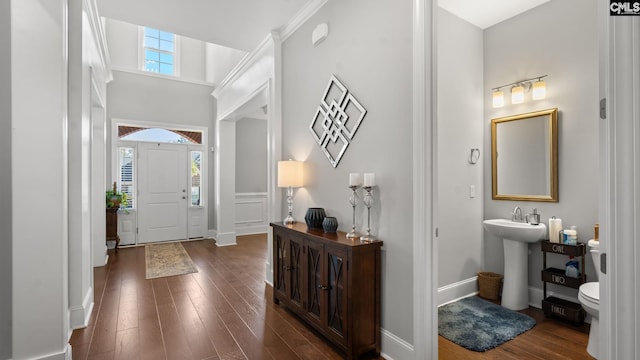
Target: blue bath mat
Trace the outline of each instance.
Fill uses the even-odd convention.
[[[510,340],[532,328],[536,323],[535,319],[525,315],[473,296],[442,306],[438,308],[438,331],[441,336],[457,344],[470,350],[482,352],[496,347],[505,342]]]

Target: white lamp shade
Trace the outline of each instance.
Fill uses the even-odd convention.
[[[519,104],[524,102],[524,87],[520,85],[519,85],[512,88],[511,91],[512,104]]]
[[[278,187],[303,187],[303,162],[299,161],[288,160],[284,161],[278,161]]]
[[[504,95],[503,91],[499,90],[493,92],[493,107],[495,108],[504,106]]]
[[[533,100],[537,100],[544,99],[546,96],[546,85],[544,80],[540,80],[532,84],[532,98]]]

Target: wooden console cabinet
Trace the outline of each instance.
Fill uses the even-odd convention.
[[[380,355],[380,304],[381,252],[382,242],[361,243],[359,239],[350,239],[342,232],[325,234],[322,230],[308,229],[304,222],[286,226],[281,223],[272,223],[273,237],[274,288],[273,295],[275,303],[285,305],[345,353],[347,359],[357,359],[366,354]]]

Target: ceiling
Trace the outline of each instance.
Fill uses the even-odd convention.
[[[157,28],[184,36],[224,46],[246,51],[251,51],[273,30],[278,30],[297,14],[310,0],[150,0],[97,0],[99,15],[106,17],[134,24]]]
[[[484,29],[524,12],[530,9],[550,1],[551,0],[438,0],[438,5],[448,11],[478,27]]]
[[[285,25],[312,0],[139,0],[97,0],[100,16],[135,24],[157,28],[196,39],[249,52],[255,48],[272,30],[278,30]],[[551,0],[438,0],[438,4],[446,10],[483,29],[540,5]]]

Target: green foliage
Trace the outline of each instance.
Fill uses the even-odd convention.
[[[126,207],[128,204],[128,198],[126,193],[120,192],[117,189],[115,181],[112,188],[105,191],[106,197],[106,208],[117,208],[121,206]]]

